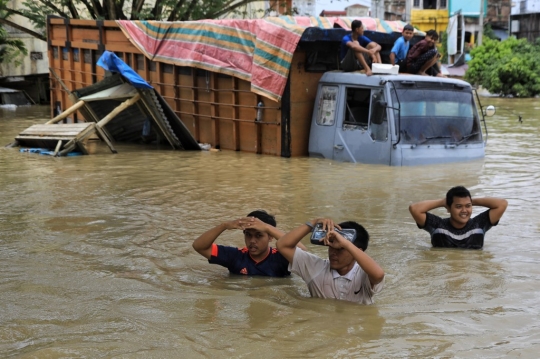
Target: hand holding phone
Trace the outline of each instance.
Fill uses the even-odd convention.
[[[321,245],[325,245],[324,239],[327,235],[327,231],[323,229],[322,223],[318,223],[315,227],[311,236],[310,240],[312,244]],[[356,238],[356,229],[339,229],[336,227],[334,227],[334,230],[346,239],[353,243]]]

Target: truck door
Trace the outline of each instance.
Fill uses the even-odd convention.
[[[316,108],[314,112],[313,121],[310,132],[309,145],[309,156],[331,159],[333,158],[335,129],[337,125],[337,119],[339,115],[337,111],[341,106],[339,87],[334,85],[324,85],[319,88]]]
[[[333,159],[340,161],[390,165],[391,146],[385,97],[383,89],[352,87],[345,88],[345,101],[340,102],[344,108],[336,112],[341,115],[336,120],[336,125],[333,150]]]

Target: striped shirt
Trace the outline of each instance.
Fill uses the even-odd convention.
[[[486,210],[477,216],[469,220],[463,228],[458,229],[452,226],[448,217],[444,219],[430,213],[426,213],[426,220],[424,228],[418,225],[418,227],[425,230],[430,233],[432,246],[437,247],[462,248],[469,249],[481,249],[483,246],[485,233],[493,226],[497,225],[498,222],[492,225],[489,216],[489,210]]]

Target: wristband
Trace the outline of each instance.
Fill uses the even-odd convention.
[[[307,225],[309,228],[310,226],[310,231],[313,231],[314,227],[310,221],[308,221],[304,224]]]

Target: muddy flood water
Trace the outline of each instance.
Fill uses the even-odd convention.
[[[196,153],[133,145],[118,145],[116,156],[105,149],[89,156],[58,158],[20,152],[15,148],[0,148],[0,358],[406,358],[539,358],[540,348],[540,99],[483,99],[483,104],[494,104],[499,112],[488,120],[489,136],[485,159],[477,162],[400,168],[334,162],[308,158],[283,158],[225,151]],[[329,216],[338,221],[356,220],[364,224],[372,236],[367,252],[386,270],[386,286],[371,306],[339,301],[310,298],[304,282],[296,275],[286,279],[232,276],[223,267],[211,265],[191,248],[192,241],[211,226],[243,216],[260,207],[276,215],[279,228],[287,231],[315,216]],[[462,184],[475,196],[505,197],[510,204],[499,225],[488,231],[483,251],[432,249],[427,232],[418,230],[407,209],[412,201],[442,198],[448,188]],[[18,133],[33,124],[44,123],[50,114],[46,106],[12,109],[0,108],[0,145],[9,144]],[[238,231],[228,231],[216,243],[243,246],[243,235]],[[326,257],[325,247],[311,245],[306,237],[302,242],[314,253]],[[475,207],[473,215],[483,210]]]

